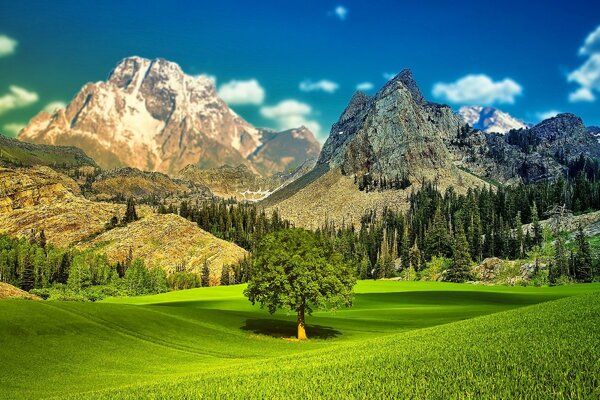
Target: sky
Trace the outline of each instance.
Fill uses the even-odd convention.
[[[438,1],[416,2],[384,1],[177,1],[0,1],[0,132],[12,136],[41,110],[53,110],[69,102],[85,83],[105,80],[120,59],[134,55],[150,58],[160,57],[177,63],[190,75],[206,74],[215,79],[219,93],[234,110],[256,126],[285,129],[304,124],[313,130],[322,142],[357,88],[373,95],[393,74],[409,67],[427,100],[448,104],[457,109],[462,105],[492,105],[532,124],[559,112],[572,112],[582,117],[586,125],[600,125],[600,1]]]

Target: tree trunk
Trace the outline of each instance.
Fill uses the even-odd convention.
[[[298,310],[298,327],[297,336],[298,340],[306,340],[307,338],[305,328],[305,308],[303,304]]]

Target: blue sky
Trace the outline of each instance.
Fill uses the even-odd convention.
[[[300,123],[308,124],[324,139],[359,84],[371,94],[384,84],[389,75],[410,67],[426,98],[458,107],[462,104],[491,104],[531,123],[555,111],[573,112],[581,116],[587,125],[600,125],[600,2],[543,1],[462,2],[434,1],[406,4],[396,1],[221,1],[216,2],[150,1],[103,2],[50,1],[5,1],[0,3],[0,131],[10,135],[42,109],[55,107],[70,100],[86,82],[104,80],[119,60],[130,55],[165,58],[178,63],[186,73],[215,75],[220,92],[238,112],[255,125],[281,128]]]

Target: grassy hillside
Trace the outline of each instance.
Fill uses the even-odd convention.
[[[590,395],[598,372],[599,338],[593,335],[600,321],[600,294],[590,294],[488,316],[484,315],[600,290],[600,284],[545,288],[495,287],[417,282],[361,281],[358,285],[354,308],[333,313],[319,312],[308,318],[308,333],[313,339],[303,344],[282,339],[295,333],[294,316],[281,313],[273,315],[250,305],[242,295],[243,286],[203,288],[144,297],[116,299],[102,303],[37,302],[13,300],[0,300],[0,399],[53,397],[96,398],[296,397],[383,396],[384,392],[397,397],[450,397],[463,393],[472,397],[506,397],[537,393],[552,397],[549,390],[572,395]]]

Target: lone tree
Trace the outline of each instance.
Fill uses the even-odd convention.
[[[297,336],[299,340],[307,339],[305,328],[305,311],[310,315],[314,309],[332,309],[351,306],[353,297],[352,289],[356,282],[354,270],[330,244],[317,234],[301,229],[286,229],[265,236],[257,247],[251,268],[248,286],[244,293],[253,304],[259,303],[263,307],[267,307],[271,315],[278,309],[286,309],[297,313],[298,321]]]

